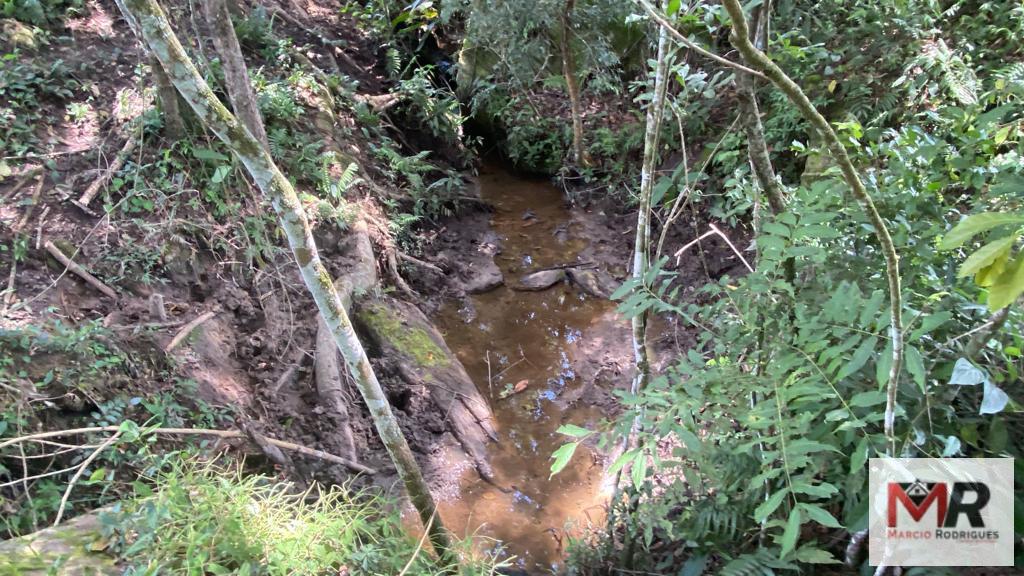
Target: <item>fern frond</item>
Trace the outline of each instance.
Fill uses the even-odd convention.
[[[776,563],[771,553],[765,550],[759,550],[758,552],[742,555],[736,558],[725,565],[719,573],[720,576],[774,576],[775,572],[772,565]]]
[[[351,162],[340,176],[338,179],[336,184],[339,194],[343,194],[358,181],[357,177],[359,166],[355,162]]]

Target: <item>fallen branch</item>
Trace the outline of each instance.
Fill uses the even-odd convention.
[[[2,199],[5,202],[9,198],[17,194],[20,190],[22,188],[36,176],[42,172],[43,168],[41,167],[36,167],[25,172],[24,174],[20,175],[20,179],[9,191],[5,193]]]
[[[40,250],[42,245],[42,236],[43,226],[45,222],[47,216],[50,210],[50,206],[45,206],[43,211],[40,215],[39,220],[37,225],[35,247],[36,250]]]
[[[170,353],[188,337],[194,329],[214,317],[216,313],[212,311],[207,311],[191,321],[181,328],[164,348],[164,353]]]
[[[398,252],[398,256],[401,260],[433,271],[444,276],[445,272],[440,267],[402,252]]]
[[[529,272],[532,273],[552,270],[571,269],[575,268],[582,269],[594,268],[596,266],[594,262],[590,261],[583,261],[585,262],[571,263],[567,263],[549,266],[532,270]]]
[[[296,444],[261,435],[267,443],[278,447],[312,457],[343,465],[354,471],[370,475],[377,474],[376,470],[342,457]],[[120,426],[102,426],[43,432],[14,438],[0,442],[0,449],[20,442],[75,435],[104,432],[120,432]],[[202,436],[213,436],[225,439],[248,439],[248,434],[238,430],[199,429],[185,428],[153,428],[144,430],[144,432],[162,435],[177,436],[197,435]]]
[[[7,285],[3,293],[2,303],[2,309],[0,309],[3,313],[6,313],[7,309],[14,300],[15,292],[15,287],[17,267],[17,260],[12,250],[11,267]]]
[[[674,255],[676,258],[676,265],[679,265],[682,254],[691,247],[699,242],[703,239],[716,234],[722,238],[741,261],[750,273],[755,272],[753,268],[727,236],[719,228],[713,224],[709,224],[710,230],[680,248]]]
[[[120,430],[115,433],[96,449],[79,465],[77,470],[69,482],[67,487],[60,502],[54,522],[54,526],[58,525],[63,517],[67,502],[74,487],[88,466],[107,448],[116,442],[122,433]]]
[[[34,190],[29,204],[23,216],[14,230],[20,233],[30,220],[35,208],[39,203],[43,186],[46,180],[45,176],[40,176],[38,183]]]
[[[67,269],[81,278],[87,283],[105,295],[115,300],[118,298],[117,293],[111,288],[99,280],[78,264],[74,262],[68,257],[56,246],[51,241],[47,240],[44,244],[44,249]]]
[[[92,216],[97,214],[88,207],[90,203],[111,178],[115,174],[123,167],[138,142],[134,136],[129,136],[123,147],[118,153],[113,163],[95,180],[89,186],[83,193],[77,201],[71,202]]]

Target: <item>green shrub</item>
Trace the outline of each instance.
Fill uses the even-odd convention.
[[[407,574],[423,575],[448,573],[417,540],[404,532],[399,514],[381,497],[340,487],[324,489],[315,486],[304,492],[296,492],[293,486],[265,476],[244,476],[239,469],[178,462],[157,479],[155,491],[139,483],[138,500],[123,505],[104,522],[114,537],[114,549],[129,567],[126,574],[141,575],[170,574],[193,575],[220,574],[258,575],[397,574],[407,567]],[[492,569],[489,563],[466,560],[461,570],[461,574],[488,574]]]

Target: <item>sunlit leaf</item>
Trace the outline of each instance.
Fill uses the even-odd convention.
[[[988,212],[968,216],[959,223],[945,236],[940,244],[940,249],[950,250],[958,247],[971,238],[976,235],[999,226],[1013,224],[1024,224],[1024,215],[1018,214],[994,213]]]
[[[1017,238],[1016,233],[1008,236],[995,240],[987,244],[970,255],[961,266],[958,272],[957,276],[961,278],[970,276],[990,265],[1000,257],[1004,257],[1009,254]]]
[[[577,438],[581,438],[590,435],[591,431],[573,424],[564,424],[557,429],[558,433],[570,436]]]
[[[550,477],[562,471],[570,461],[575,451],[579,444],[578,442],[573,442],[562,446],[555,450],[551,457],[554,460],[550,467]]]
[[[854,373],[864,366],[873,353],[878,340],[878,337],[872,337],[863,341],[852,356],[850,361],[842,368],[836,378],[837,380],[841,380]]]
[[[1009,305],[1024,292],[1024,251],[1012,261],[993,283],[989,289],[988,306],[991,311],[995,311]]]
[[[850,473],[853,474],[863,469],[864,466],[870,455],[870,444],[868,439],[866,436],[860,440],[851,455],[850,462]]]
[[[641,451],[634,456],[631,472],[631,478],[635,487],[639,487],[643,484],[646,477],[647,465],[647,456]]]
[[[800,503],[799,508],[806,513],[810,519],[826,527],[833,528],[842,528],[841,524],[831,513],[817,505],[806,503]]]
[[[926,376],[925,367],[923,358],[920,352],[913,346],[907,345],[905,351],[905,356],[907,369],[922,392],[925,392]]]

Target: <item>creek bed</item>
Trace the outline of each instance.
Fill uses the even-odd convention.
[[[570,214],[559,191],[551,183],[516,176],[493,164],[486,164],[480,174],[481,197],[495,207],[490,226],[501,239],[501,251],[494,259],[504,275],[505,285],[491,291],[447,304],[434,319],[447,341],[493,409],[499,441],[490,445],[489,456],[497,484],[514,488],[506,493],[469,472],[463,479],[460,497],[439,503],[447,526],[461,535],[483,537],[485,547],[495,546],[516,557],[519,568],[540,573],[560,568],[568,533],[580,535],[582,526],[603,524],[608,488],[605,484],[603,458],[582,445],[564,471],[549,478],[552,452],[568,439],[555,432],[564,422],[593,429],[605,414],[594,388],[595,359],[607,345],[618,346],[620,333],[613,327],[621,323],[610,302],[589,296],[564,281],[540,292],[509,289],[524,273],[574,262],[587,241],[574,235]]]

